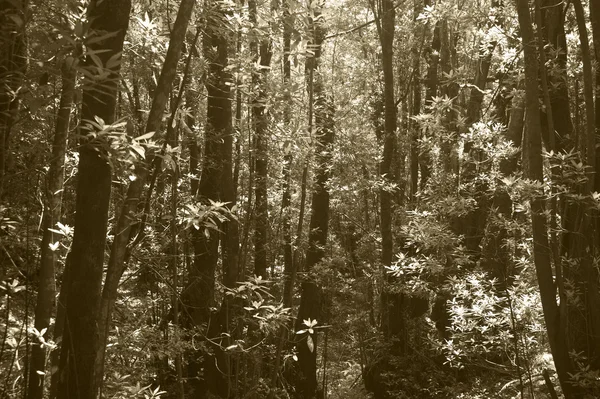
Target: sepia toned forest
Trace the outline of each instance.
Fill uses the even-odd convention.
[[[0,399],[243,399],[589,399],[600,398],[600,176],[600,0],[0,0]]]

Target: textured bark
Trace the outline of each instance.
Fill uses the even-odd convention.
[[[224,27],[228,25],[226,5],[210,0],[205,0],[205,9],[212,17],[204,30],[203,39],[203,54],[207,63],[207,74],[205,84],[207,92],[207,120],[205,134],[204,154],[201,177],[197,197],[200,202],[208,205],[209,200],[218,201],[223,193],[221,189],[225,172],[224,145],[225,140],[231,140],[232,135],[230,85],[230,76],[226,69],[228,62],[228,34]],[[210,337],[218,335],[221,324],[216,316],[212,321],[210,308],[214,306],[215,274],[218,258],[218,250],[220,235],[219,231],[202,227],[192,230],[192,241],[195,258],[188,271],[188,281],[183,294],[186,313],[189,317],[188,323],[191,328],[198,330]],[[188,360],[188,379],[192,393],[197,397],[204,397],[209,391],[223,397],[227,394],[228,385],[224,375],[217,369],[214,357],[206,353],[203,363],[194,353]],[[205,328],[208,324],[212,327],[207,332]],[[225,366],[219,362],[218,368]]]
[[[321,53],[321,46],[325,35],[325,31],[320,9],[314,9],[314,18],[311,22],[312,41],[310,45],[314,52],[313,56],[306,60],[309,80],[309,98],[311,102],[309,113],[314,109],[315,143],[316,163],[311,206],[311,215],[308,246],[305,271],[309,272],[313,267],[323,259],[328,236],[329,218],[329,195],[327,184],[330,177],[329,166],[331,162],[331,147],[334,137],[333,105],[325,90],[319,68]],[[317,396],[316,360],[317,350],[317,334],[311,334],[306,333],[300,335],[297,343],[299,375],[296,384],[296,391],[301,398],[312,399]],[[301,302],[296,320],[295,330],[299,331],[305,328],[304,320],[319,320],[321,316],[321,288],[314,280],[305,280],[302,284]],[[313,343],[312,350],[307,342],[309,335]],[[312,118],[309,114],[309,124],[312,130]]]
[[[200,147],[198,144],[198,138],[195,133],[194,128],[196,121],[194,115],[188,115],[186,118],[186,124],[192,131],[188,132],[187,143],[189,150],[189,172],[192,177],[190,177],[190,188],[192,197],[196,196],[199,184],[199,178],[200,172],[199,167],[199,163],[201,152]],[[186,107],[193,110],[198,107],[197,95],[196,91],[189,89],[186,95]]]
[[[19,98],[18,91],[22,84],[27,64],[25,28],[27,20],[28,0],[0,0],[0,203],[3,196],[7,160],[9,152],[9,146],[11,135],[19,109]]]
[[[591,169],[592,173],[596,164],[596,144],[595,135],[596,127],[594,104],[594,84],[592,70],[592,63],[588,37],[584,10],[580,0],[573,0],[572,2],[574,7],[579,34],[582,56],[583,74],[584,96],[586,120],[586,132],[581,141],[584,149],[586,163]],[[592,190],[594,186],[595,173],[588,174],[588,190]]]
[[[74,64],[80,53],[76,51],[73,55],[68,57],[63,61],[62,70],[62,83],[60,103],[57,116],[50,163],[44,193],[44,210],[42,220],[42,234],[38,292],[35,313],[35,328],[39,331],[48,328],[54,307],[56,286],[55,278],[56,258],[55,252],[50,247],[56,240],[56,234],[49,230],[55,227],[61,216],[62,206],[62,192],[64,180],[64,169],[71,113],[75,91],[76,69]],[[46,352],[45,347],[34,345],[31,352],[29,382],[27,399],[41,399],[43,395],[45,374],[37,374],[37,371],[45,371],[46,359]],[[47,341],[50,337],[50,332],[44,335]]]
[[[565,331],[566,326],[561,325],[551,263],[551,252],[547,232],[547,221],[544,213],[545,203],[542,192],[531,200],[532,225],[534,248],[534,260],[546,326],[551,350],[558,375],[564,394],[567,399],[582,397],[581,392],[571,383],[569,373],[574,371],[569,354]],[[534,181],[543,182],[543,175],[541,125],[539,108],[538,77],[538,66],[536,46],[536,40],[533,32],[528,1],[524,0],[517,0],[517,10],[524,51],[525,66],[526,114],[526,130],[523,158],[528,158],[526,176]]]
[[[136,167],[136,178],[130,185],[115,229],[116,233],[113,241],[104,284],[98,322],[100,345],[98,349],[97,363],[99,386],[102,381],[106,341],[108,337],[113,306],[117,298],[117,292],[120,280],[126,268],[126,261],[130,243],[133,238],[132,229],[138,221],[137,212],[149,171],[153,164],[153,157],[149,156],[147,160],[140,162]],[[181,54],[190,18],[196,0],[182,0],[172,32],[168,49],[155,91],[150,112],[146,124],[145,133],[160,131],[164,111],[171,91],[172,82],[177,72],[177,67]]]
[[[564,27],[564,14],[561,0],[542,0],[541,8],[542,10],[542,30],[549,46],[546,55],[550,62],[552,62],[559,73],[548,76],[549,94],[552,107],[552,115],[555,132],[554,142],[558,151],[568,151],[574,147],[574,138],[572,135],[573,126],[570,111],[569,94],[566,69],[567,59],[567,52],[566,37]],[[548,57],[552,53],[557,54],[556,58]]]
[[[291,215],[290,209],[291,205],[291,177],[293,158],[291,137],[288,145],[287,152],[284,156],[284,162],[282,175],[283,190],[281,208],[282,206],[282,218],[284,261],[283,290],[282,300],[284,308],[292,308],[293,290],[296,274],[296,270],[293,253]],[[290,16],[289,1],[283,1],[283,66],[284,100],[283,122],[286,129],[291,135],[291,111],[292,103],[290,83],[291,79],[291,65],[290,58],[291,38],[293,27],[293,20]],[[274,397],[281,365],[281,355],[287,330],[283,325],[279,332],[274,364],[271,373],[271,390],[269,394],[269,399]]]
[[[590,1],[589,4],[591,25],[592,23],[592,29],[595,59],[596,63],[600,62],[600,3],[596,1]],[[595,85],[594,89],[595,95],[595,127],[597,132],[600,125],[600,68],[596,67],[595,70]],[[600,172],[600,148],[596,148],[596,161],[595,170]],[[600,192],[600,178],[596,177],[593,191]],[[596,228],[597,234],[600,234],[600,220],[598,220],[598,224]],[[597,236],[597,243],[600,238],[600,236]]]
[[[440,32],[440,22],[437,22],[434,28],[432,41],[431,45],[426,54],[426,58],[428,62],[427,73],[425,84],[425,107],[430,106],[432,102],[432,99],[438,95],[438,77],[439,55],[441,47]],[[431,174],[431,157],[426,149],[420,155],[419,163],[421,171],[420,188],[424,189]]]
[[[397,109],[394,98],[393,47],[395,24],[395,11],[393,1],[383,0],[378,3],[379,35],[382,52],[382,64],[384,85],[383,100],[384,121],[381,140],[383,147],[382,159],[379,165],[379,174],[387,187],[393,180],[391,167],[396,148]],[[381,263],[384,268],[392,265],[394,248],[392,226],[393,221],[392,208],[392,194],[386,186],[379,191],[380,209],[380,231],[382,240],[381,255]],[[388,292],[386,288],[382,294],[382,327],[385,334],[391,336],[400,334],[403,322],[403,318],[399,315],[400,295]]]
[[[77,193],[73,243],[71,254],[73,267],[70,276],[66,315],[66,326],[63,341],[59,374],[58,398],[70,398],[95,399],[98,392],[96,358],[100,342],[97,322],[100,309],[101,289],[111,187],[111,169],[104,139],[86,139],[81,146],[77,179]],[[104,0],[91,2],[89,14],[91,33],[99,35],[114,33],[111,37],[88,46],[92,50],[106,50],[97,54],[104,66],[112,56],[116,56],[122,51],[124,38],[128,27],[131,1]],[[84,82],[82,102],[82,118],[84,122],[99,117],[107,124],[114,123],[120,64],[110,68],[106,78]],[[93,65],[91,58],[87,56],[85,65]]]
[[[267,188],[268,176],[268,117],[266,111],[267,94],[266,89],[266,80],[271,61],[272,53],[270,40],[258,33],[257,12],[256,0],[249,0],[249,18],[255,29],[254,37],[250,44],[250,49],[256,69],[252,71],[252,84],[253,88],[252,103],[252,124],[254,132],[255,168],[255,186],[256,208],[254,238],[254,274],[266,278],[267,274],[267,246],[269,221],[268,216]]]

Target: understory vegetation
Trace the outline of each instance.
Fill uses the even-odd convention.
[[[594,0],[313,0],[0,0],[0,399],[132,398],[471,399],[600,399],[600,158],[597,129],[600,125],[600,3]]]

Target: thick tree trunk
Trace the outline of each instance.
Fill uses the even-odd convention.
[[[567,399],[583,397],[577,387],[571,384],[569,373],[573,373],[573,368],[569,354],[566,333],[566,326],[561,324],[559,305],[556,301],[556,290],[554,285],[546,217],[544,213],[545,207],[543,193],[539,193],[536,197],[531,200],[531,211],[534,248],[534,259],[545,321],[551,350],[558,375],[564,394]],[[538,78],[538,64],[536,50],[536,40],[533,32],[528,1],[524,0],[517,0],[517,9],[524,51],[525,66],[526,114],[526,125],[527,133],[525,137],[523,157],[528,158],[526,176],[535,181],[543,182],[543,172],[541,126],[539,107]]]
[[[108,161],[107,142],[90,136],[80,148],[77,188],[76,213],[71,258],[73,266],[70,276],[66,315],[66,327],[63,339],[58,392],[58,399],[69,398],[95,399],[98,392],[96,359],[100,340],[98,321],[100,308],[101,290],[111,186],[111,168]],[[110,37],[89,46],[90,50],[105,50],[96,54],[105,66],[111,57],[117,57],[123,48],[124,37],[128,27],[131,2],[127,0],[91,1],[89,14],[91,34],[100,35],[111,33]],[[108,69],[110,73],[106,77],[84,82],[82,108],[82,119],[84,123],[98,117],[106,124],[114,123],[120,63]],[[88,57],[85,65],[93,65],[93,61]]]
[[[39,331],[48,328],[54,307],[56,286],[55,277],[56,256],[54,250],[49,246],[55,242],[55,234],[50,229],[55,228],[56,223],[60,220],[62,208],[62,191],[64,180],[64,170],[71,111],[75,94],[76,64],[80,52],[76,51],[73,56],[69,56],[63,61],[62,70],[62,85],[60,103],[56,123],[49,170],[47,175],[44,196],[44,209],[42,221],[42,234],[38,292],[35,313],[35,328]],[[45,372],[46,360],[46,348],[39,345],[34,345],[31,352],[29,384],[27,399],[41,399],[43,395],[45,374],[39,374],[38,371]],[[45,336],[47,341],[50,336],[50,331]]]
[[[28,0],[0,0],[0,204],[2,199],[5,179],[7,159],[9,154],[9,146],[11,133],[19,110],[19,95],[13,97],[13,93],[18,93],[23,81],[27,63],[25,30],[27,19]]]
[[[228,34],[223,27],[228,25],[226,5],[210,0],[205,0],[205,9],[212,17],[204,30],[203,41],[203,51],[208,67],[205,85],[207,90],[207,118],[202,173],[198,189],[198,200],[208,206],[209,200],[218,201],[224,194],[221,189],[222,180],[230,171],[224,172],[224,167],[231,168],[231,164],[224,161],[225,147],[225,139],[230,143],[232,135],[230,85],[230,76],[226,69],[228,62]],[[188,272],[188,281],[183,294],[190,327],[210,336],[214,333],[218,334],[219,325],[217,320],[212,321],[210,308],[214,306],[215,274],[218,259],[219,231],[202,226],[198,229],[192,229],[192,240],[195,256]],[[224,396],[227,392],[228,386],[223,374],[215,366],[215,358],[207,353],[203,362],[197,359],[197,354],[193,354],[188,360],[188,380],[194,395],[204,398],[208,391]],[[203,330],[208,324],[212,325],[209,331]]]
[[[116,233],[113,242],[104,284],[98,322],[100,344],[98,348],[97,364],[99,384],[102,382],[106,342],[110,325],[112,310],[117,297],[117,292],[120,280],[126,268],[126,259],[132,237],[132,226],[139,222],[136,214],[149,171],[153,164],[153,157],[148,157],[147,161],[141,161],[136,167],[137,178],[130,185],[115,229]],[[153,98],[152,105],[147,121],[145,132],[158,132],[161,127],[162,119],[169,96],[173,80],[177,72],[177,68],[195,1],[191,0],[182,0],[171,36],[169,46]],[[148,196],[153,194],[149,191]]]

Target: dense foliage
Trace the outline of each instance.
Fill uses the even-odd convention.
[[[432,1],[356,0],[278,1],[0,0],[0,398],[378,398],[600,398],[600,177],[600,156],[596,130],[600,123],[600,7],[595,0]]]

